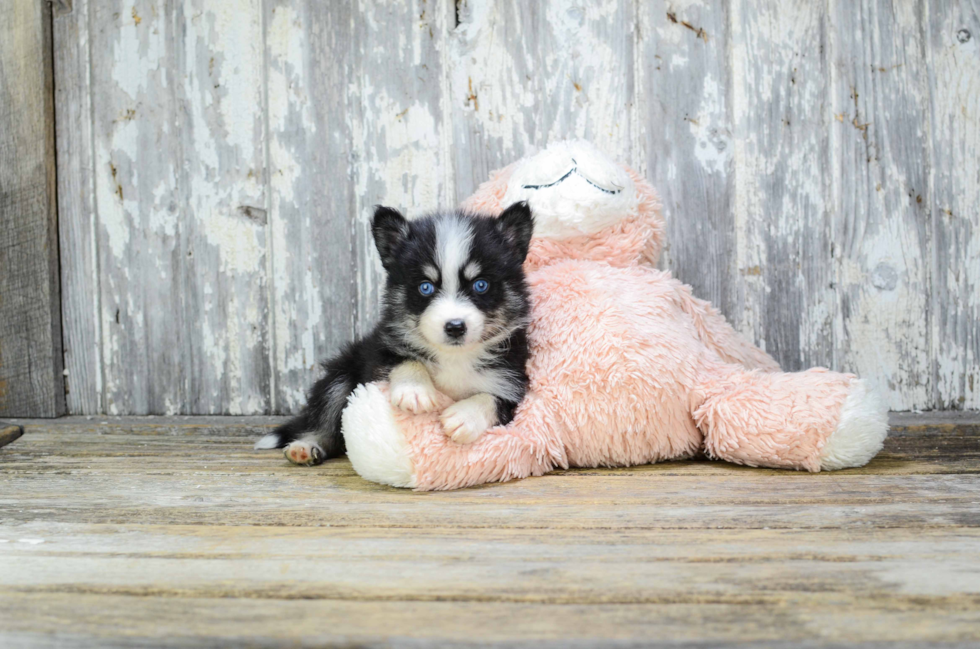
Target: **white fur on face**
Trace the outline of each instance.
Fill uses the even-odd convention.
[[[485,315],[478,309],[465,297],[445,295],[444,289],[440,294],[424,311],[419,322],[419,329],[427,342],[438,347],[467,347],[481,342],[485,325]],[[444,329],[446,323],[457,319],[462,320],[466,325],[466,334],[459,345],[452,345],[451,341],[446,337]]]
[[[455,295],[459,290],[459,276],[461,268],[469,260],[473,234],[468,223],[461,219],[454,217],[449,217],[436,222],[436,260],[440,271],[442,282],[442,295]]]
[[[464,276],[466,279],[471,281],[477,278],[481,272],[482,269],[478,263],[474,261],[469,263],[464,269]]]
[[[481,343],[485,325],[485,316],[461,291],[459,279],[461,270],[468,263],[471,250],[473,233],[465,219],[450,217],[436,223],[436,256],[441,282],[440,291],[423,313],[419,322],[419,330],[428,343],[438,348],[453,347],[467,347]],[[466,333],[463,339],[454,345],[445,335],[445,324],[453,320],[462,320],[466,325]]]

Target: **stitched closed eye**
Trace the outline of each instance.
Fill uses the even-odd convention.
[[[603,186],[591,179],[578,169],[578,164],[573,157],[572,161],[574,166],[558,179],[550,183],[544,184],[528,184],[522,185],[522,189],[542,189],[556,186],[561,183],[574,174],[579,176],[584,179],[587,183],[605,193],[612,194],[618,194],[622,191],[622,187],[616,186],[612,189]]]

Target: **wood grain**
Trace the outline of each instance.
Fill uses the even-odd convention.
[[[181,202],[183,156],[178,120],[183,123],[177,92],[178,80],[174,6],[112,0],[89,5],[90,33],[94,176],[100,299],[92,303],[100,309],[104,411],[110,413],[174,413],[185,411],[188,389],[183,363],[188,349],[181,283],[185,261],[180,234],[183,209]]]
[[[736,260],[741,278],[734,322],[768,351],[784,369],[794,371],[816,365],[834,365],[835,294],[832,285],[831,240],[827,204],[828,149],[826,140],[829,70],[826,37],[827,15],[824,8],[811,2],[734,2],[731,9],[732,93],[734,127]]]
[[[933,340],[932,359],[937,369],[933,388],[935,408],[980,409],[980,181],[980,33],[980,9],[975,2],[955,1],[930,1],[926,7],[928,18],[926,40],[931,108],[932,172],[934,180],[933,203],[925,207],[932,217],[932,284]]]
[[[613,0],[583,4],[497,0],[324,3],[307,0],[176,1],[81,0],[54,5],[58,105],[63,300],[69,405],[73,413],[286,413],[298,410],[318,362],[376,322],[383,278],[367,225],[374,204],[389,203],[412,214],[458,202],[497,168],[562,138],[585,137],[646,175],[663,195],[669,234],[663,264],[790,370],[819,365],[860,374],[882,393],[892,409],[980,408],[980,320],[976,298],[980,272],[975,91],[980,80],[977,8],[969,2],[866,0],[859,2],[636,2]]]
[[[575,646],[737,642],[822,647],[878,642],[973,644],[980,639],[980,422],[977,417],[899,417],[883,454],[862,470],[817,474],[758,470],[710,462],[668,463],[630,469],[559,472],[541,478],[446,493],[418,493],[372,485],[355,476],[345,459],[310,468],[289,466],[277,453],[252,453],[249,442],[278,421],[274,418],[67,418],[54,421],[24,420],[26,435],[0,455],[0,644],[47,646],[277,646],[287,643],[398,646],[481,644]]]
[[[708,7],[697,2],[639,2],[638,26],[641,68],[637,78],[641,138],[646,159],[647,176],[660,193],[668,229],[662,264],[694,289],[694,294],[709,301],[730,319],[737,315],[736,303],[739,274],[736,262],[733,192],[735,172],[733,161],[734,138],[731,96],[731,63],[729,55],[729,4]]]
[[[50,4],[31,0],[16,0],[0,13],[0,416],[57,416],[65,412],[58,254]]]
[[[296,412],[305,402],[305,392],[319,374],[318,362],[335,355],[341,346],[353,338],[357,311],[357,266],[359,252],[355,248],[355,191],[353,184],[349,89],[352,60],[351,8],[350,4],[286,0],[265,3],[266,81],[268,121],[269,227],[271,231],[269,302],[273,307],[273,411]]]
[[[168,356],[186,391],[171,407],[182,413],[238,414],[270,412],[270,354],[268,268],[269,243],[265,169],[267,148],[263,85],[265,62],[261,0],[187,0],[174,4],[173,22],[175,122],[173,132],[181,156],[176,183],[177,247],[158,261],[179,271],[177,285],[182,308],[181,355],[174,359],[173,350],[159,349]],[[146,316],[158,317],[155,309]],[[148,200],[153,194],[141,193]]]
[[[927,133],[929,113],[924,34],[924,3],[873,1],[843,2],[831,9],[835,18],[830,36],[835,54],[831,138],[834,159],[832,180],[834,261],[840,313],[836,342],[838,365],[848,371],[860,370],[895,409],[932,407],[933,403],[930,301],[931,213],[930,154]]]
[[[5,446],[20,438],[23,434],[23,430],[22,426],[10,425],[0,421],[0,447]]]
[[[634,3],[623,0],[605,0],[577,5],[554,1],[528,3],[511,0],[476,0],[458,3],[458,23],[449,42],[450,100],[456,175],[455,198],[463,200],[488,178],[490,172],[561,139],[587,138],[620,161],[635,162],[642,158],[633,151],[635,42]]]
[[[90,0],[74,0],[69,8],[54,6],[53,24],[57,161],[59,245],[61,262],[62,312],[67,410],[75,414],[94,414],[104,412],[100,292],[101,273],[98,264],[98,213],[95,200],[91,79],[91,45],[89,27]]]
[[[353,219],[357,265],[358,308],[356,315],[356,334],[368,334],[379,315],[384,277],[369,226],[375,204],[389,205],[412,216],[456,203],[450,150],[451,134],[444,55],[451,16],[448,3],[419,0],[364,0],[356,4],[351,19],[353,24],[349,105],[353,150],[353,185],[356,198]]]

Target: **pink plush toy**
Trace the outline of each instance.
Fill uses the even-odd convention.
[[[741,337],[710,304],[692,296],[689,288],[654,266],[662,248],[664,225],[656,192],[634,172],[611,161],[587,142],[560,143],[497,172],[463,206],[495,214],[516,200],[528,200],[535,217],[535,233],[525,267],[531,292],[529,391],[510,426],[493,428],[469,445],[458,445],[443,434],[437,412],[417,416],[392,409],[383,383],[360,386],[342,415],[349,459],[360,476],[375,482],[424,490],[440,490],[541,475],[557,468],[626,466],[689,458],[703,451],[711,458],[753,466],[822,471],[865,465],[880,449],[888,430],[886,410],[860,379],[820,368],[785,374],[770,356]]]

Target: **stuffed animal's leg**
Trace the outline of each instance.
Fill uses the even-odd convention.
[[[518,408],[514,419],[508,426],[492,428],[472,444],[458,444],[445,436],[438,412],[453,402],[447,398],[437,411],[419,414],[406,413],[392,408],[387,397],[387,384],[378,383],[359,386],[349,400],[343,414],[343,430],[349,458],[355,470],[365,479],[384,484],[421,490],[448,490],[492,482],[499,482],[547,473],[557,467],[567,467],[564,446],[551,432],[555,430],[544,401],[530,393]]]
[[[830,470],[862,466],[878,453],[888,432],[887,409],[862,381],[850,375],[836,373],[820,368],[794,373],[747,371],[737,366],[719,364],[706,368],[701,383],[692,396],[693,417],[705,438],[705,449],[710,457],[752,466],[804,469],[811,471]]]
[[[736,364],[750,370],[757,369],[769,372],[780,370],[779,365],[774,359],[734,329],[727,321],[723,315],[708,302],[693,296],[691,287],[673,279],[675,290],[675,298],[679,307],[689,316],[701,342],[719,356],[725,363]]]

